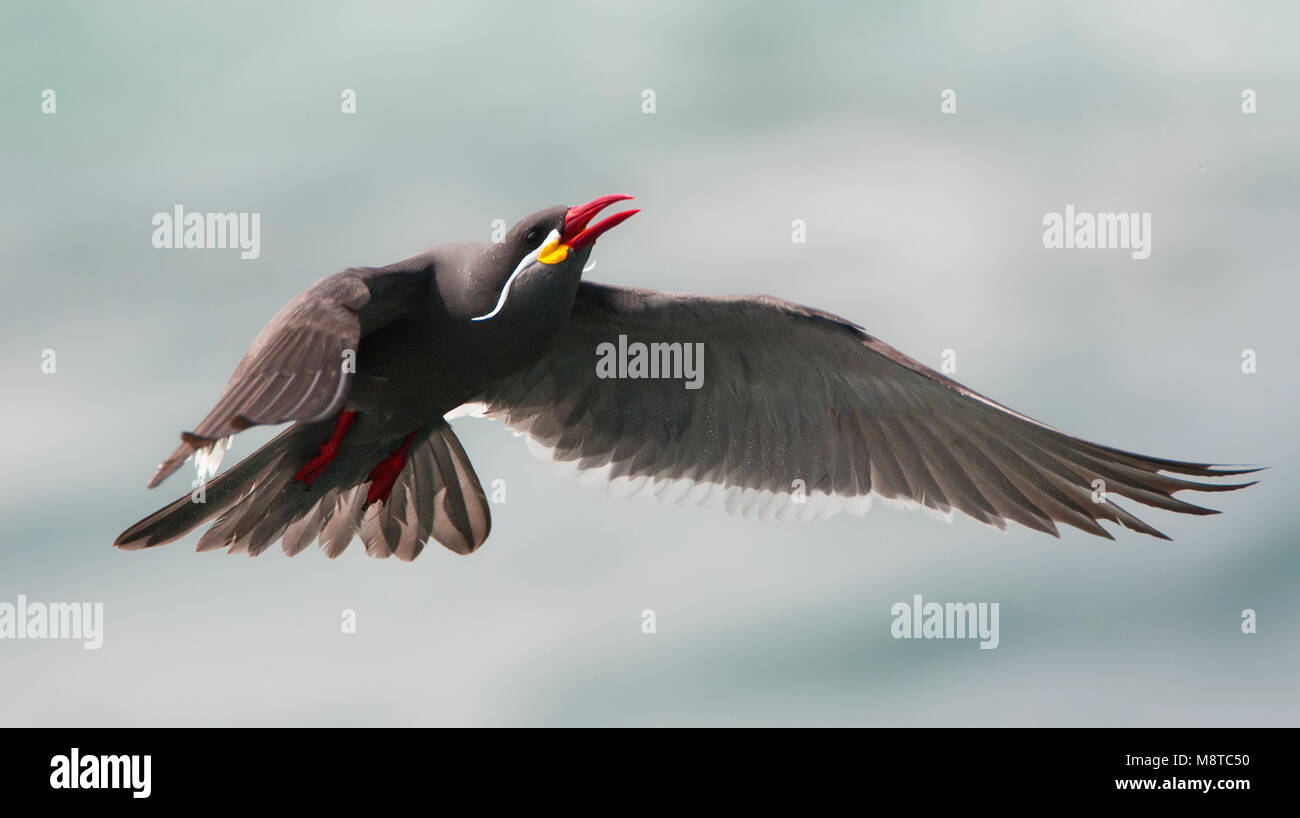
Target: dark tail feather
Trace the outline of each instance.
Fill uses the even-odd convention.
[[[239,502],[278,464],[297,441],[295,436],[298,426],[285,431],[224,473],[207,483],[201,496],[204,501],[198,502],[194,493],[187,494],[141,520],[121,534],[114,543],[119,548],[135,550],[172,542]]]
[[[469,460],[450,426],[441,420],[426,427],[411,447],[406,464],[386,501],[366,505],[367,475],[372,462],[354,452],[348,456],[352,463],[337,462],[309,491],[292,480],[297,470],[311,455],[311,435],[294,435],[302,427],[293,427],[206,485],[206,503],[193,503],[188,494],[124,531],[115,544],[124,549],[138,549],[171,542],[216,516],[216,523],[199,539],[198,550],[228,548],[230,553],[260,554],[280,538],[284,552],[292,557],[317,540],[329,558],[338,556],[358,533],[371,556],[413,560],[431,537],[454,552],[467,555],[482,545],[490,532],[490,515],[486,497]],[[389,449],[374,452],[376,462]]]
[[[409,561],[419,554],[430,537],[457,554],[470,554],[483,544],[490,532],[490,514],[487,499],[470,461],[450,426],[442,420],[428,428],[411,448],[406,465],[386,502],[372,504],[361,511],[356,527],[370,555],[382,558],[393,556]]]
[[[434,506],[427,516],[422,514],[421,525],[429,527],[434,538],[447,548],[462,554],[471,553],[484,543],[490,532],[490,513],[486,497],[467,455],[450,426],[442,421],[430,439],[429,452],[433,461],[422,460],[415,474],[418,494],[423,505],[430,496]]]

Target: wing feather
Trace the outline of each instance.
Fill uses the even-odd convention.
[[[948,514],[955,510],[1001,529],[1010,521],[1057,536],[1060,522],[1108,538],[1102,520],[1157,537],[1165,536],[1113,502],[1112,495],[1183,514],[1216,513],[1171,496],[1180,490],[1225,491],[1253,484],[1204,482],[1187,478],[1215,478],[1254,471],[1149,457],[1074,438],[995,402],[912,359],[838,316],[764,296],[707,298],[582,283],[569,322],[540,363],[480,396],[488,416],[503,417],[509,427],[530,437],[556,460],[612,481],[614,489],[767,517],[810,517],[839,510],[865,511],[870,494]],[[601,344],[621,344],[701,343],[704,350],[703,382],[700,389],[686,389],[682,379],[600,378],[596,364]],[[1094,480],[1105,481],[1104,498],[1095,501]],[[813,506],[790,510],[802,501]]]
[[[159,467],[149,484],[152,488],[176,470],[192,452],[254,425],[269,425],[293,421],[312,422],[327,419],[340,409],[351,382],[353,368],[345,366],[345,351],[357,352],[363,334],[401,313],[406,304],[418,303],[409,294],[428,282],[427,269],[352,268],[321,280],[301,293],[276,314],[256,338],[230,378],[213,407],[193,431],[182,433],[182,444]]]

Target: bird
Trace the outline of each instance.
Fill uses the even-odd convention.
[[[995,402],[915,360],[835,314],[767,296],[700,296],[607,285],[583,279],[595,241],[640,210],[595,217],[630,195],[610,194],[573,207],[549,206],[517,222],[498,243],[445,243],[384,267],[351,267],[314,283],[285,305],[258,334],[209,412],[159,467],[148,485],[154,488],[192,456],[200,473],[196,489],[131,526],[114,543],[131,551],[171,542],[212,520],[196,548],[258,555],[278,541],[290,557],[315,543],[335,558],[358,536],[370,557],[414,559],[431,539],[458,554],[471,554],[489,538],[489,500],[449,420],[467,413],[496,418],[582,482],[608,483],[610,493],[701,506],[764,519],[817,519],[841,512],[863,515],[876,497],[890,505],[925,509],[950,519],[958,512],[1004,531],[1009,521],[1059,538],[1061,524],[1114,540],[1102,522],[1169,540],[1118,503],[1118,498],[1192,516],[1220,513],[1174,497],[1179,491],[1224,492],[1257,482],[1205,482],[1259,470],[1149,457],[1076,438]],[[217,465],[232,436],[252,426],[290,424],[270,441],[219,475]],[[687,381],[682,363],[696,367],[696,378]]]

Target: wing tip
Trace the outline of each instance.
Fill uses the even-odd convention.
[[[147,488],[155,488],[171,475],[198,449],[204,446],[211,445],[216,439],[206,438],[184,430],[180,435],[182,443],[174,452],[158,465],[155,473],[147,484]]]
[[[148,544],[137,537],[128,537],[129,531],[119,536],[113,543],[114,547],[120,550],[129,551],[141,550],[149,546]]]

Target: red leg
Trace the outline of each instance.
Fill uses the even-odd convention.
[[[321,446],[320,453],[298,471],[292,479],[296,482],[301,482],[308,488],[317,480],[335,458],[342,440],[351,426],[355,422],[356,412],[349,410],[344,410],[339,413],[335,427],[329,439]]]
[[[376,502],[387,502],[396,481],[405,465],[408,452],[418,428],[409,433],[399,447],[393,450],[371,470],[368,478],[370,482],[366,500],[367,506]]]

